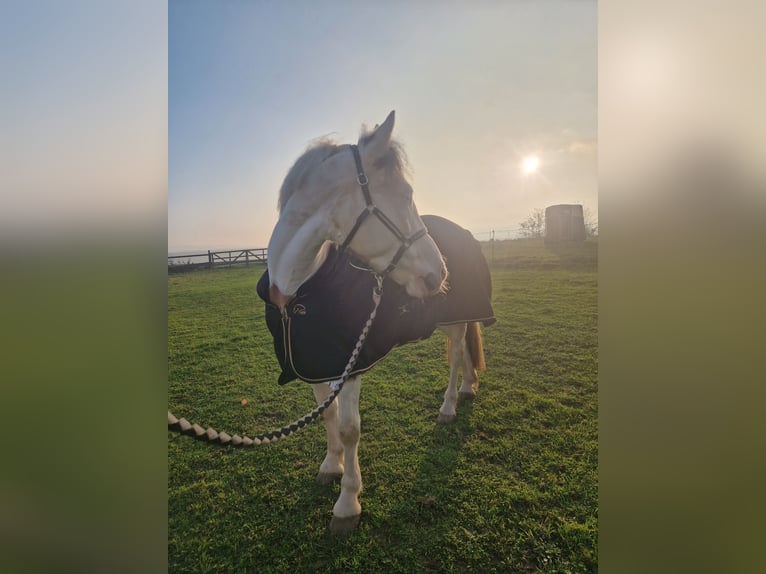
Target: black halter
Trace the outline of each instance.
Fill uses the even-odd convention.
[[[360,155],[356,145],[350,145],[356,165],[358,175],[356,180],[360,186],[365,199],[366,207],[360,215],[346,238],[340,247],[341,251],[345,251],[364,221],[371,215],[377,217],[401,243],[400,247],[387,267],[380,275],[384,277],[390,273],[396,266],[408,248],[417,240],[427,234],[427,230],[423,228],[407,238],[394,223],[373,203],[368,184],[368,179],[364,172]]]

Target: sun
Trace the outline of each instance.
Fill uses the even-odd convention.
[[[539,157],[532,155],[524,158],[522,165],[522,171],[526,174],[531,174],[538,170],[537,169],[539,165]]]

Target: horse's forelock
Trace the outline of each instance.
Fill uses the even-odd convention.
[[[307,176],[315,167],[333,155],[339,152],[344,146],[336,144],[330,137],[322,137],[311,142],[306,150],[295,162],[288,172],[281,186],[278,203],[278,208],[280,212],[288,202],[294,191],[301,187],[304,183]]]
[[[347,146],[337,144],[331,138],[323,137],[311,143],[307,149],[295,162],[288,172],[281,187],[278,202],[278,208],[280,212],[288,202],[293,193],[303,185],[307,176],[317,166],[330,157],[343,150]],[[384,169],[406,177],[409,173],[409,166],[404,148],[398,141],[392,140],[388,150],[380,157],[376,159],[373,165],[374,169]],[[364,145],[374,134],[374,130],[363,133],[360,139],[360,145]]]

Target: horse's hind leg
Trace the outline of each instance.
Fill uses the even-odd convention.
[[[444,401],[439,411],[437,422],[443,424],[450,423],[454,421],[456,417],[456,410],[458,395],[457,388],[457,384],[460,368],[463,362],[463,358],[465,346],[464,342],[466,330],[466,323],[444,326],[439,328],[446,333],[449,339],[449,351],[448,356],[450,368],[450,373],[448,386],[444,396]]]
[[[458,400],[469,400],[475,398],[479,383],[477,371],[484,368],[484,354],[480,327],[478,323],[468,323],[466,329],[465,342],[463,350],[462,365],[463,380],[458,395]]]
[[[476,391],[478,388],[478,379],[477,372],[473,365],[469,350],[464,346],[462,360],[461,362],[463,378],[461,387],[458,393],[458,401],[475,399],[476,395]]]
[[[360,391],[360,376],[355,376],[347,380],[339,396],[339,432],[340,440],[343,446],[345,461],[345,467],[341,481],[341,490],[340,495],[333,508],[333,517],[329,527],[332,533],[339,534],[346,533],[352,530],[358,525],[361,514],[361,507],[358,497],[362,489],[362,481],[358,458],[358,447],[360,435],[359,397]]]
[[[344,459],[343,446],[341,442],[338,427],[338,400],[336,399],[323,413],[327,434],[327,453],[320,467],[317,477],[318,484],[328,484],[338,479],[342,476],[344,469],[343,463]],[[330,392],[329,385],[321,383],[312,385],[315,397],[318,404],[322,404]]]

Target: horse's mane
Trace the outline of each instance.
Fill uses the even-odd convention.
[[[330,157],[349,146],[342,144],[338,144],[328,137],[322,137],[310,143],[306,150],[295,162],[288,172],[280,189],[278,204],[278,208],[280,212],[288,202],[293,193],[303,185],[307,177],[314,168]],[[409,168],[405,151],[399,142],[392,140],[389,148],[385,154],[374,163],[374,168],[390,170],[401,175],[405,175],[409,172]],[[364,128],[358,144],[363,146],[374,134],[375,129],[368,130]]]

